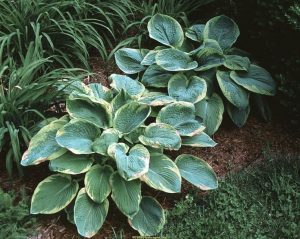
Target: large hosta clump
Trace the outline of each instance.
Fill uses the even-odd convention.
[[[269,116],[268,107],[262,95],[275,95],[275,83],[270,74],[263,68],[251,62],[244,52],[233,47],[240,33],[237,24],[231,19],[225,16],[218,16],[210,20],[205,24],[194,25],[184,31],[176,20],[168,16],[157,14],[151,18],[148,24],[149,37],[162,44],[152,50],[123,48],[117,51],[115,55],[116,63],[125,74],[138,74],[138,79],[149,89],[159,89],[167,93],[169,97],[177,101],[184,101],[195,104],[196,115],[201,117],[206,127],[206,132],[210,135],[216,132],[221,123],[225,108],[230,117],[237,126],[242,127],[246,121],[250,111],[249,101],[251,97],[266,120]]]
[[[178,193],[181,189],[182,178],[204,190],[217,189],[217,181],[216,176],[211,167],[203,160],[194,156],[185,154],[178,156],[174,161],[165,154],[165,150],[177,150],[183,145],[198,147],[213,147],[216,143],[203,131],[205,128],[195,115],[196,109],[192,103],[180,101],[176,101],[171,97],[159,92],[148,92],[141,83],[126,76],[113,74],[111,78],[111,90],[99,84],[91,84],[87,86],[78,83],[66,102],[67,115],[52,122],[43,128],[33,137],[28,149],[21,161],[22,166],[35,165],[45,161],[49,161],[49,169],[55,173],[39,183],[33,194],[31,206],[31,213],[53,214],[65,209],[71,222],[75,223],[79,234],[85,237],[90,237],[96,234],[102,226],[108,213],[111,200],[128,219],[131,226],[142,235],[155,235],[160,231],[165,221],[164,211],[158,202],[151,196],[142,196],[141,188],[142,182],[155,189],[170,193]]]

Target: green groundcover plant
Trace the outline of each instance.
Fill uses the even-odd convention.
[[[205,24],[194,25],[184,31],[179,23],[172,17],[160,14],[155,14],[148,23],[149,37],[162,44],[152,50],[124,48],[117,51],[115,55],[116,63],[123,72],[129,75],[137,75],[137,79],[143,83],[151,92],[152,90],[166,92],[172,101],[183,101],[195,104],[196,116],[201,117],[206,127],[206,132],[210,135],[216,132],[221,123],[225,108],[233,122],[240,127],[244,125],[250,112],[249,97],[253,98],[258,104],[262,113],[267,115],[268,109],[262,95],[274,95],[276,87],[271,75],[264,69],[252,63],[242,50],[232,48],[240,33],[237,24],[231,19],[223,15],[212,18]]]
[[[217,144],[203,131],[205,127],[196,119],[195,108],[192,103],[179,101],[173,103],[168,95],[160,92],[149,92],[142,83],[127,76],[114,74],[110,77],[112,90],[97,83],[86,85],[79,83],[74,84],[68,89],[71,93],[66,103],[66,107],[68,114],[42,128],[32,139],[28,149],[24,154],[21,162],[22,166],[35,165],[45,161],[49,161],[49,169],[55,173],[39,183],[32,196],[31,209],[32,214],[51,214],[65,209],[70,220],[75,223],[79,234],[86,237],[91,237],[98,232],[105,220],[109,206],[109,194],[119,210],[128,218],[130,225],[142,235],[156,235],[164,225],[165,219],[164,211],[160,205],[153,197],[141,195],[141,186],[142,182],[155,189],[170,193],[180,193],[182,178],[204,190],[217,189],[217,178],[211,167],[203,160],[194,156],[185,154],[178,156],[174,162],[165,154],[165,150],[178,150],[182,145],[198,147],[212,147]]]

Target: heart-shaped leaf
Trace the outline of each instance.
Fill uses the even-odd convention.
[[[230,77],[230,72],[226,71],[222,71],[218,70],[217,73],[217,79],[220,87],[225,97],[234,105],[239,108],[246,108],[249,104],[249,95],[244,88],[234,82]]]
[[[109,102],[112,100],[113,96],[112,91],[108,88],[99,83],[91,83],[88,85],[92,92],[93,96],[97,99],[102,99]]]
[[[250,61],[248,57],[244,57],[237,55],[226,55],[225,58],[224,66],[229,69],[233,70],[242,71],[248,71],[250,67],[251,62]]]
[[[100,136],[101,137],[96,138],[92,146],[93,151],[96,153],[104,155],[108,155],[107,153],[108,147],[112,144],[117,143],[119,139],[119,134],[117,130],[113,129],[108,129],[104,130]]]
[[[71,176],[63,174],[56,174],[48,177],[39,183],[34,192],[31,201],[31,205],[30,214],[38,214],[40,213],[45,214],[52,214],[58,212],[67,206],[75,197],[77,193],[79,187],[77,182],[72,180]]]
[[[133,100],[130,95],[123,90],[121,90],[114,98],[111,102],[112,110],[112,115],[114,119],[115,115],[115,114],[117,110],[126,104],[132,101],[134,101]]]
[[[215,93],[209,98],[204,99],[196,104],[195,103],[196,115],[202,118],[203,122],[206,127],[205,132],[209,135],[213,135],[218,129],[223,119],[224,107],[222,99]]]
[[[86,173],[84,181],[86,192],[91,199],[95,202],[97,203],[101,203],[107,198],[111,191],[111,189],[109,181],[110,177],[114,171],[111,166],[105,165],[106,166],[95,165]]]
[[[147,86],[150,87],[163,88],[167,87],[169,81],[173,74],[165,70],[161,67],[157,65],[152,65],[148,67],[143,76],[141,81],[147,88]]]
[[[100,204],[96,203],[90,198],[86,192],[85,188],[82,188],[79,192],[75,202],[74,211],[74,220],[79,234],[85,237],[90,238],[96,234],[99,231],[103,224],[107,215],[109,206],[109,202],[107,199]]]
[[[180,135],[185,136],[191,136],[196,134],[204,130],[204,126],[200,124],[196,119],[195,121],[195,108],[193,104],[192,103],[184,102],[177,102],[168,105],[161,109],[156,119],[157,123],[163,123],[168,124],[172,126],[178,131]]]
[[[203,190],[208,190],[215,189],[218,187],[218,183],[216,175],[210,165],[208,164],[203,160],[197,157],[191,155],[185,154],[184,154],[177,157],[175,162],[179,170],[182,177],[194,185]]]
[[[188,102],[195,103],[201,100],[206,96],[207,88],[206,81],[196,76],[193,76],[189,78],[184,75],[185,74],[178,74],[174,75],[170,80],[168,84],[168,94],[172,97],[178,101],[184,101]]]
[[[129,74],[133,74],[138,73],[146,69],[145,66],[141,65],[141,63],[144,57],[141,50],[128,48],[123,48],[116,51],[115,55],[115,59],[116,63],[118,66],[124,73]]]
[[[59,157],[50,161],[49,166],[50,170],[53,171],[62,173],[75,175],[87,172],[91,167],[93,163],[93,162],[92,158],[86,155],[79,155],[73,154],[70,152],[66,152],[66,153]]]
[[[117,167],[120,175],[126,180],[132,180],[138,178],[147,172],[149,168],[150,154],[148,150],[143,145],[139,144],[137,144],[130,149],[129,151],[121,145],[119,144],[113,144],[115,145],[111,145],[109,151],[113,153],[113,157],[116,161]]]
[[[255,93],[267,95],[275,95],[276,91],[276,84],[269,72],[268,72],[263,68],[252,64],[250,67],[248,72],[236,72],[234,71],[230,73],[230,77],[234,82],[250,91],[254,92]]]
[[[92,148],[94,140],[95,140],[100,133],[100,131],[95,125],[90,123],[86,121],[78,120],[71,120],[70,122],[57,131],[56,138],[57,143],[62,147],[63,147],[75,154],[90,154],[94,152]]]
[[[205,26],[204,24],[197,24],[195,25],[194,25],[187,29],[187,32],[185,33],[186,37],[194,41],[201,42],[202,42],[204,38],[203,34]]]
[[[179,171],[176,165],[173,161],[163,154],[156,153],[152,153],[151,156],[149,168],[148,172],[144,175],[143,175],[141,179],[151,187],[168,193],[176,193],[180,192],[181,188],[181,176]]]
[[[125,179],[120,176],[118,172],[114,172],[116,173],[113,173],[110,179],[110,183],[112,188],[112,198],[122,213],[128,217],[131,218],[137,213],[139,209],[139,205],[141,201],[141,181],[139,180],[126,181]]]
[[[157,14],[152,17],[148,23],[148,30],[150,38],[151,38],[165,45],[169,46],[178,47],[182,45],[184,38],[184,34],[180,24],[174,19],[172,17],[165,15],[159,14]]]
[[[231,119],[234,123],[236,125],[240,128],[245,124],[248,118],[250,112],[250,108],[249,106],[243,109],[240,109],[236,107],[230,103],[227,103],[226,107],[228,114],[229,115]]]
[[[145,145],[147,145],[154,148],[161,148],[173,150],[177,150],[180,148],[181,144],[181,139],[179,134],[176,129],[171,126],[167,124],[159,123],[153,123],[146,127],[144,135],[139,136],[140,143],[141,142]]]
[[[175,101],[175,99],[168,95],[161,92],[148,92],[142,96],[139,100],[138,102],[151,106],[163,106],[171,103]]]
[[[206,133],[202,132],[199,134],[195,135],[191,137],[183,137],[182,140],[182,145],[184,145],[194,147],[214,147],[218,144],[217,143],[209,137]]]
[[[156,55],[159,51],[160,50],[150,50],[145,56],[142,62],[140,63],[143,65],[148,66],[152,65],[156,63],[155,57]]]
[[[160,231],[165,223],[165,218],[164,211],[160,204],[153,198],[148,196],[144,196],[141,201],[138,213],[132,218],[129,222],[132,227],[139,232],[141,236],[151,236],[155,235],[160,232]]]
[[[151,108],[149,106],[145,105],[135,102],[130,102],[123,106],[119,109],[117,110],[113,123],[114,128],[121,132],[122,133],[127,134],[137,128],[147,119],[151,112]]]
[[[166,49],[159,51],[156,55],[156,62],[159,66],[168,71],[188,71],[197,68],[198,64],[197,62],[192,60],[188,54],[182,51],[175,49]]]

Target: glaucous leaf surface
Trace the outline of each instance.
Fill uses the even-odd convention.
[[[149,168],[148,172],[141,177],[142,182],[143,181],[151,187],[155,189],[163,191],[169,193],[177,193],[181,191],[181,176],[179,171],[175,163],[165,155],[164,154],[156,153],[152,153],[151,156]]]
[[[145,126],[142,126],[134,130],[128,134],[124,135],[124,139],[128,142],[132,144],[134,144],[139,143],[139,139],[138,139],[140,135],[144,134],[145,128]]]
[[[167,87],[169,81],[173,74],[172,73],[165,70],[161,67],[157,65],[150,65],[144,73],[143,77],[142,77],[141,81],[146,87],[150,87],[161,88]]]
[[[248,71],[250,67],[251,62],[250,61],[248,57],[244,57],[237,55],[226,55],[225,58],[224,66],[229,69],[231,70],[244,71]]]
[[[236,41],[240,34],[240,33],[239,29],[237,25],[233,20],[228,17],[227,17],[223,15],[212,18],[208,21],[205,26],[203,36],[204,34],[204,39],[212,39],[217,41],[223,50],[225,50],[231,47]]]
[[[134,101],[133,100],[130,95],[123,90],[121,90],[114,98],[111,102],[112,113],[113,119],[115,116],[116,111],[124,105],[132,101]]]
[[[100,130],[93,124],[86,121],[80,120],[72,120],[57,131],[56,138],[57,143],[62,147],[63,147],[75,154],[90,154],[94,152],[92,147],[94,141],[98,136],[100,134]]]
[[[77,182],[73,180],[70,175],[60,174],[56,174],[48,177],[39,183],[34,192],[31,201],[31,205],[30,214],[38,214],[40,213],[45,214],[52,214],[60,211],[66,207],[75,197],[77,193],[79,186]]]
[[[151,38],[163,44],[164,45],[176,47],[180,47],[182,45],[184,38],[184,34],[180,24],[174,19],[171,17],[166,15],[158,14],[157,14],[152,17],[148,23],[148,30],[150,38]]]
[[[74,175],[84,173],[88,171],[91,167],[93,163],[93,159],[90,156],[86,155],[79,155],[73,154],[70,152],[66,152],[66,153],[62,155],[57,158],[50,161],[49,164],[49,169],[52,171],[68,174]]]
[[[113,153],[113,157],[116,161],[117,166],[119,174],[126,180],[132,180],[138,178],[147,172],[149,168],[150,154],[146,147],[142,146],[144,145],[138,144],[134,145],[129,151],[121,145],[119,144],[115,144],[109,147],[113,147],[108,150]]]
[[[166,49],[159,51],[156,55],[156,64],[163,68],[164,69],[171,72],[175,71],[188,71],[197,68],[198,64],[197,62],[192,60],[188,54],[182,51],[175,49]]]
[[[197,24],[195,25],[194,25],[187,29],[186,34],[185,32],[186,37],[194,41],[201,42],[202,42],[204,38],[203,34],[205,26],[204,24]]]
[[[130,220],[129,218],[129,222],[132,227],[139,232],[141,236],[152,236],[157,234],[162,229],[164,224],[165,224],[165,218],[164,211],[160,204],[153,198],[148,196],[144,196],[141,201],[138,213]]]
[[[68,99],[66,103],[66,107],[67,111],[71,117],[87,121],[101,128],[108,128],[111,123],[111,112],[110,105],[106,102],[104,100],[96,102],[89,101],[86,99],[76,99],[72,100]]]
[[[142,196],[141,195],[141,181],[139,180],[126,181],[125,179],[120,176],[118,172],[114,172],[110,178],[110,182],[112,190],[112,196],[111,196],[113,200],[122,213],[128,217],[131,218],[139,211],[139,207],[141,200]]]
[[[111,128],[103,131],[101,135],[97,138],[95,140],[93,143],[92,148],[92,150],[96,153],[104,155],[108,155],[107,153],[108,147],[112,144],[117,143],[119,139],[119,132],[116,130]]]
[[[177,157],[175,162],[176,164],[179,169],[181,176],[189,182],[201,189],[204,190],[210,190],[215,189],[218,187],[218,183],[216,175],[210,165],[208,164],[203,160],[199,158],[192,155],[184,154],[181,155]]]
[[[222,71],[218,70],[217,73],[217,80],[219,85],[222,92],[229,102],[230,102],[234,105],[239,108],[246,108],[249,104],[249,95],[245,89],[239,85],[234,82],[230,77],[230,72],[226,71]]]
[[[146,69],[145,66],[141,65],[141,63],[144,57],[141,50],[128,48],[123,48],[116,51],[115,55],[115,59],[116,63],[118,66],[124,73],[129,74],[133,74],[138,73]]]
[[[196,119],[195,121],[195,108],[193,104],[188,102],[186,102],[180,101],[182,102],[178,102],[170,104],[161,109],[156,119],[157,124],[158,123],[164,123],[172,126],[178,131],[180,135],[185,136],[191,136],[196,134],[204,130],[204,126],[200,124]]]
[[[74,209],[74,220],[79,234],[84,237],[90,238],[96,234],[102,226],[106,218],[108,212],[109,204],[108,200],[103,201],[101,204],[95,202],[90,198],[86,192],[85,188],[82,188],[79,192],[76,199]]]
[[[171,103],[175,101],[176,100],[172,97],[164,93],[160,92],[147,92],[140,98],[138,102],[144,104],[151,106],[163,106]]]
[[[209,135],[213,135],[218,129],[223,119],[224,107],[222,99],[215,93],[214,92],[210,98],[203,99],[202,101],[201,101],[195,104],[196,114],[198,116],[202,118],[203,122],[206,127],[205,132]]]
[[[264,68],[251,64],[248,72],[238,72],[234,71],[230,73],[230,77],[234,82],[252,92],[265,95],[275,95],[276,91],[276,84],[269,72],[267,72]]]
[[[91,199],[95,202],[100,204],[101,203],[107,198],[111,191],[111,187],[109,181],[110,177],[114,171],[112,167],[107,165],[103,166],[99,165],[94,165],[86,174],[84,180],[85,188],[86,192]]]
[[[140,142],[141,142],[145,145],[155,148],[162,148],[172,150],[178,150],[181,146],[181,139],[179,134],[175,128],[174,128],[170,125],[162,123],[152,123],[145,128],[145,133],[139,137]]]
[[[26,166],[31,165],[35,165],[50,159],[53,155],[60,156],[67,151],[61,147],[56,141],[55,139],[57,131],[68,122],[64,120],[57,120],[52,122],[48,125],[42,128],[31,140],[28,148],[26,152],[22,155],[21,165]]]
[[[88,86],[92,91],[93,96],[97,99],[101,99],[110,102],[112,100],[113,96],[112,91],[108,88],[98,83],[90,83]]]
[[[206,133],[202,132],[198,134],[190,137],[182,137],[182,145],[196,147],[213,147],[217,145],[217,143],[209,136]]]
[[[156,63],[155,57],[156,55],[159,51],[160,50],[150,50],[145,56],[141,63],[142,65],[147,66],[148,66],[152,65]]]
[[[151,108],[149,106],[135,102],[129,102],[117,110],[113,121],[113,126],[114,128],[122,133],[127,134],[137,128],[147,119],[151,112]]]
[[[227,103],[226,108],[227,112],[234,124],[240,128],[245,124],[248,118],[250,111],[250,106],[245,107],[247,108],[241,109],[240,109],[229,103]]]
[[[206,96],[207,88],[206,81],[196,76],[193,76],[189,78],[183,74],[179,73],[179,74],[174,75],[170,80],[168,84],[168,94],[172,97],[178,101],[183,101],[188,102],[195,103],[201,100]]]
[[[137,81],[129,77],[124,75],[113,74],[109,77],[111,81],[112,79],[111,87],[115,89],[119,92],[122,90],[123,90],[131,96],[137,98],[138,98],[142,95],[145,90],[145,89],[144,85]]]

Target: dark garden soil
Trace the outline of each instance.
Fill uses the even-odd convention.
[[[221,127],[214,137],[214,140],[219,144],[213,148],[191,148],[185,147],[178,152],[168,152],[173,159],[179,154],[186,153],[200,157],[205,160],[212,166],[219,177],[222,178],[227,173],[238,170],[251,164],[264,159],[271,153],[281,153],[285,155],[300,156],[300,137],[289,132],[285,128],[284,124],[278,118],[275,112],[273,122],[269,123],[264,123],[259,120],[257,116],[251,115],[246,124],[243,128],[239,129],[232,124],[229,119],[225,117]],[[68,222],[63,214],[47,216],[39,216],[40,227],[37,230],[37,235],[30,238],[35,239],[75,239],[79,237],[74,226]],[[15,178],[12,183],[7,180],[7,175],[4,169],[0,168],[0,186],[5,190],[13,189],[18,190],[23,186],[31,194],[38,183],[50,174],[46,165],[32,167],[26,168],[26,176],[22,179]],[[129,227],[125,216],[122,215],[111,200],[108,217],[100,232],[93,238],[97,239],[110,238],[114,231],[118,232],[123,227],[127,239],[139,234]],[[173,206],[175,202],[196,188],[183,181],[182,194],[167,194],[152,190],[145,185],[143,189],[144,195],[150,194],[158,199],[165,208],[169,208]],[[88,78],[87,82],[100,82],[108,87],[109,84],[107,78],[109,74],[118,72],[112,63],[107,67],[103,67],[104,65],[99,58],[92,58],[92,64],[98,67],[94,67],[95,76]]]

